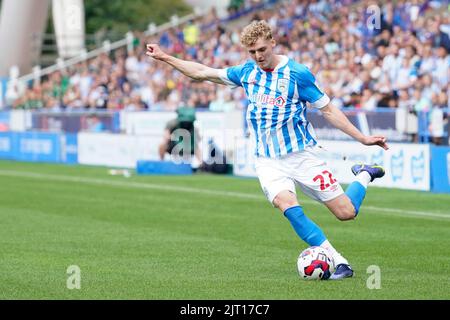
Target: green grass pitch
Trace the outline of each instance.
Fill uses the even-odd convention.
[[[298,255],[306,246],[295,234],[288,221],[266,201],[257,180],[223,176],[198,175],[190,176],[109,176],[108,168],[24,163],[0,161],[0,240],[1,244],[0,275],[0,299],[288,299],[450,299],[450,195],[369,187],[365,202],[357,219],[349,222],[340,222],[330,214],[324,206],[307,199],[299,192],[299,199],[309,217],[319,224],[335,247],[347,257],[355,270],[355,278],[338,281],[303,281],[297,276],[296,261]],[[81,289],[67,289],[67,268],[71,265],[80,266]],[[380,267],[381,289],[369,289],[366,285],[372,274],[366,271],[373,265]]]

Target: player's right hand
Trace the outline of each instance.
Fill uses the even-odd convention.
[[[166,55],[160,48],[158,44],[147,44],[146,46],[147,52],[146,50],[146,55],[158,60],[163,60]]]

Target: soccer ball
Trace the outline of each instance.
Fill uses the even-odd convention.
[[[334,261],[330,253],[324,248],[317,246],[313,246],[308,248],[301,252],[298,258],[297,263],[297,268],[299,275],[302,279],[311,280],[325,280],[329,278],[335,267],[334,265]]]

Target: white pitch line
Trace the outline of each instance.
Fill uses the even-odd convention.
[[[225,197],[231,197],[267,201],[262,194],[260,195],[229,191],[222,191],[188,187],[183,187],[139,182],[125,181],[126,180],[119,181],[82,177],[78,177],[63,175],[56,175],[44,174],[33,172],[26,172],[7,170],[0,170],[0,175],[4,176],[30,178],[35,179],[46,179],[55,181],[85,183],[88,184],[104,185],[116,187],[127,187],[143,189],[150,189],[159,190],[191,193]],[[421,211],[407,210],[385,207],[380,207],[364,205],[362,208],[366,210],[374,211],[378,213],[395,214],[399,216],[437,218],[450,219],[450,213],[438,213]],[[321,204],[315,201],[303,199],[299,202],[322,206]]]

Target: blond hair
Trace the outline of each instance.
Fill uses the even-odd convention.
[[[255,20],[245,27],[242,32],[240,37],[240,41],[243,46],[248,47],[254,45],[259,38],[263,38],[265,40],[269,40],[273,39],[272,35],[272,31],[270,25],[266,21],[262,20],[257,21]]]

